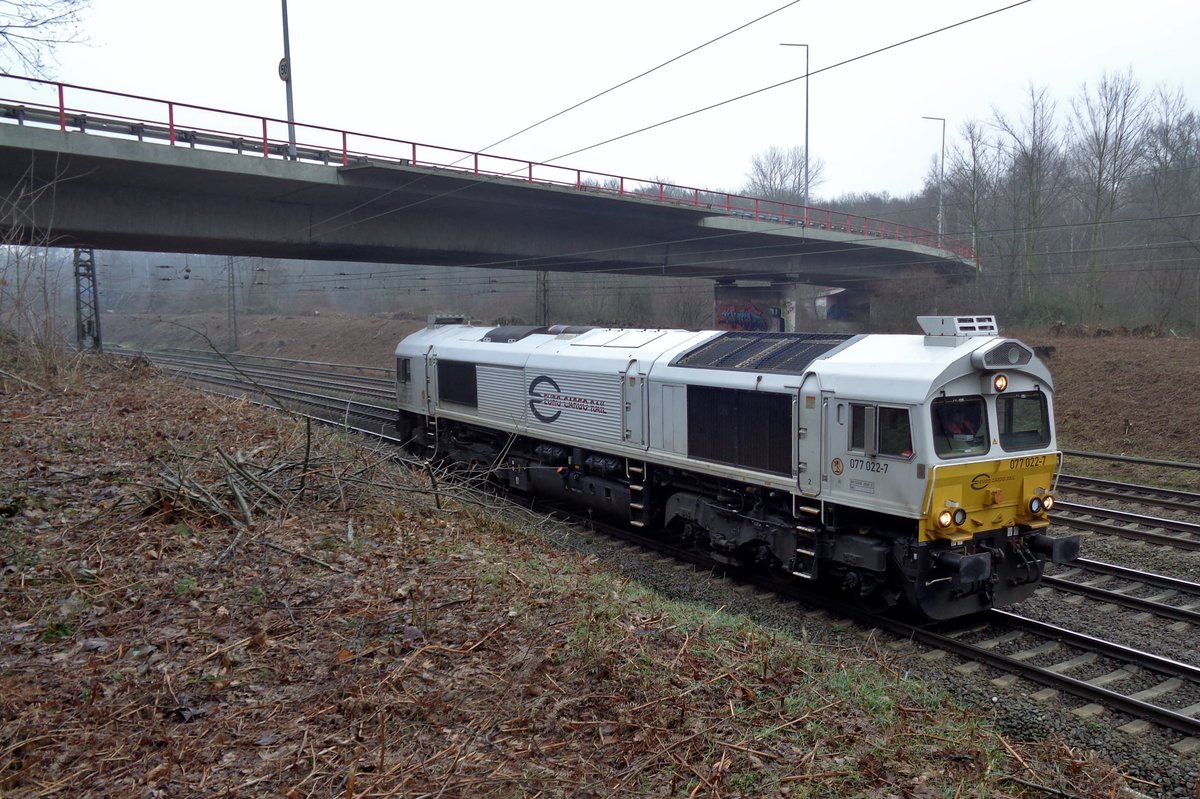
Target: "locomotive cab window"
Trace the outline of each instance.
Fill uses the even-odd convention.
[[[1041,391],[1028,392],[1000,395],[997,399],[997,415],[1000,445],[1007,451],[1015,451],[1045,447],[1049,445],[1051,437],[1049,413],[1045,396]]]
[[[989,435],[985,400],[981,396],[967,397],[946,397],[935,399],[931,407],[932,424],[936,453],[944,459],[986,453],[989,448]]]
[[[892,407],[857,404],[851,403],[850,408],[850,436],[849,449],[873,456],[879,455],[904,458],[911,457],[913,453],[910,418],[908,409]]]
[[[405,384],[411,382],[411,366],[409,358],[397,358],[397,378],[399,383]]]

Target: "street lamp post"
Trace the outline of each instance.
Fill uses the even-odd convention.
[[[809,172],[809,55],[809,45],[801,43],[781,43],[781,46],[796,46],[805,48],[805,127],[804,146],[805,150],[804,177],[804,188],[803,203],[806,209],[805,215],[807,220],[807,208],[809,204],[810,177]]]
[[[282,12],[284,55],[278,66],[279,77],[285,82],[287,102],[288,134],[288,156],[290,160],[297,160],[296,142],[293,104],[292,73],[290,59],[290,46],[288,25],[287,0],[282,0]]]
[[[944,118],[928,116],[923,116],[922,119],[941,122],[942,128],[941,154],[939,162],[938,199],[938,246],[942,248],[944,226],[943,186],[944,180],[945,136],[946,121]]]

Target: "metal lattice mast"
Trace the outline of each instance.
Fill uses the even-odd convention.
[[[75,248],[74,253],[74,270],[76,297],[77,346],[80,351],[94,350],[98,352],[102,351],[97,284],[93,248]]]

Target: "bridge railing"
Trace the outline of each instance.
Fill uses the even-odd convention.
[[[303,123],[294,123],[296,156],[301,161],[344,166],[381,163],[413,168],[456,171],[492,180],[517,181],[676,206],[697,208],[711,213],[790,227],[804,227],[843,232],[850,235],[903,241],[949,251],[971,261],[976,257],[972,247],[924,229],[873,218],[779,201],[500,156]],[[0,122],[27,125],[197,149],[229,151],[266,158],[290,158],[287,120],[82,86],[0,73]]]

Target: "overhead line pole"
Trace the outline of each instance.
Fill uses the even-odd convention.
[[[287,103],[288,133],[288,158],[293,161],[297,160],[297,154],[293,103],[292,72],[290,60],[290,48],[287,5],[287,0],[282,0],[282,12],[284,55],[279,64],[278,72],[281,79],[285,82]]]
[[[806,208],[805,220],[807,223],[807,209],[809,205],[810,180],[809,165],[809,74],[810,70],[809,61],[810,49],[808,44],[798,43],[781,43],[781,46],[805,47],[805,105],[804,162],[804,187],[803,204]]]
[[[938,195],[938,246],[940,249],[943,245],[944,219],[943,192],[944,174],[945,138],[946,119],[939,117],[927,116],[923,116],[922,119],[933,121],[940,121],[942,126],[941,149],[939,164]]]

